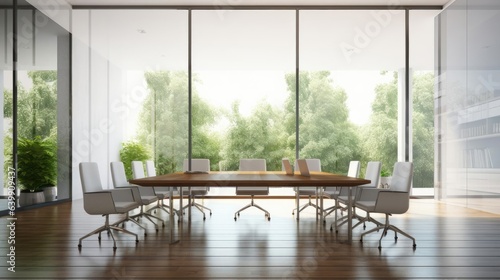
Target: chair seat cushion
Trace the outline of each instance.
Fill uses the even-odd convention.
[[[370,212],[374,211],[375,209],[376,201],[357,201],[355,205],[357,207],[365,211]]]
[[[330,199],[337,198],[340,193],[340,191],[336,190],[325,190],[323,193],[323,195]]]
[[[115,202],[115,207],[117,212],[120,213],[127,213],[127,212],[132,210],[139,206],[134,202]]]
[[[269,193],[269,187],[252,186],[248,187],[246,186],[242,186],[244,187],[236,187],[236,194],[239,195],[268,195]]]
[[[141,200],[144,205],[146,205],[154,202],[158,200],[158,198],[155,194],[155,196],[141,196]]]

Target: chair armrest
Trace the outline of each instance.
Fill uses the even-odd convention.
[[[116,212],[115,203],[114,205],[113,195],[111,191],[102,191],[100,192],[84,193],[84,208],[87,213],[93,215],[111,214]]]
[[[385,190],[381,190],[378,194],[374,212],[382,213],[399,214],[403,214],[408,210],[409,206],[409,193],[405,192]]]
[[[136,201],[134,196],[133,194],[133,190],[130,188],[124,188],[122,189],[112,189],[108,190],[112,193],[113,199],[114,201],[121,202],[127,202]]]
[[[377,199],[379,192],[383,191],[387,191],[388,190],[369,187],[360,187],[359,190],[358,195],[356,198],[357,201],[374,201]]]

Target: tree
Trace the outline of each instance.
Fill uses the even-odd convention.
[[[156,71],[144,73],[150,94],[146,98],[139,119],[139,129],[137,137],[139,142],[146,143],[151,148],[160,174],[182,170],[183,161],[188,155],[188,77],[186,72],[176,71]],[[192,109],[192,134],[193,152],[192,157],[210,158],[213,168],[218,164],[220,144],[216,135],[209,134],[207,127],[215,122],[215,114],[213,109],[197,95],[196,90],[193,88]]]
[[[346,173],[350,161],[359,158],[359,140],[356,127],[348,120],[349,112],[346,104],[347,95],[344,89],[337,87],[333,87],[329,71],[320,71],[316,72],[300,72],[299,99],[299,154],[301,158],[320,158],[322,162],[322,167],[325,171]],[[295,144],[290,138],[295,138],[295,94],[295,74],[288,74],[286,77],[288,88],[290,94],[285,106],[286,114],[286,126],[287,132],[290,136],[288,143],[290,149],[294,148]]]
[[[414,74],[413,79],[413,150],[414,174],[413,187],[419,188],[424,187],[428,188],[434,186],[434,99],[434,74],[431,72]]]
[[[35,135],[43,138],[48,137],[57,131],[57,71],[31,71],[27,73],[33,82],[33,86],[28,92],[21,86],[18,92],[18,137],[23,138],[34,139]]]
[[[243,117],[239,111],[239,103],[234,103],[230,117],[230,127],[226,135],[222,153],[224,160],[224,165],[227,170],[238,170],[239,166],[239,160],[245,158],[262,158],[266,159],[267,167],[268,170],[282,170],[281,161],[287,154],[285,141],[287,137],[282,120],[279,117],[283,115],[281,110],[273,107],[267,103],[260,103],[249,117]]]
[[[397,133],[398,111],[397,100],[398,93],[397,82],[398,80],[397,73],[393,73],[393,78],[390,82],[378,85],[375,90],[376,94],[372,107],[372,114],[369,124],[365,127],[363,135],[364,143],[363,148],[365,157],[364,160],[381,160],[383,170],[392,171],[393,164],[397,161],[397,143],[398,137]],[[413,152],[414,174],[413,187],[433,187],[434,153],[434,119],[433,104],[434,82],[432,73],[426,73],[420,74],[416,73],[413,77]]]
[[[372,106],[372,114],[368,124],[362,131],[364,161],[372,161],[374,160],[382,162],[382,169],[392,172],[392,168],[397,159],[398,135],[397,121],[398,117],[398,113],[397,98],[398,94],[397,81],[397,73],[394,73],[391,81],[387,83],[377,85],[375,89],[375,97]]]

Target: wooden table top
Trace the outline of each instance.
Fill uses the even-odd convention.
[[[356,186],[370,183],[370,180],[350,177],[324,172],[311,172],[310,177],[301,176],[298,172],[294,175],[287,175],[281,171],[269,171],[265,172],[257,171],[226,171],[222,172],[196,173],[185,173],[181,172],[138,179],[129,180],[131,183],[143,186],[203,186],[224,187],[247,186],[293,187],[294,186]]]

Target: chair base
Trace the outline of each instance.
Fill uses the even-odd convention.
[[[319,206],[313,203],[312,203],[311,199],[311,195],[309,195],[309,201],[306,203],[300,206],[299,207],[298,213],[299,213],[308,207],[314,207],[318,215],[319,214],[320,214],[322,210]],[[296,208],[294,208],[292,212],[292,215],[295,215],[295,212]],[[297,219],[299,219],[298,216],[297,214]]]
[[[395,232],[395,241],[396,243],[398,238],[397,234],[399,233],[404,236],[412,240],[413,242],[413,248],[415,249],[416,247],[415,238],[398,228],[398,227],[394,226],[389,223],[389,215],[391,214],[385,214],[386,216],[385,224],[380,224],[382,223],[378,222],[377,223],[382,225],[380,225],[362,234],[360,238],[360,242],[363,242],[363,237],[367,234],[383,229],[383,231],[379,240],[379,244],[378,248],[381,249],[381,241],[383,237],[387,235],[388,230],[391,230]]]
[[[155,225],[155,228],[157,232],[159,231],[158,224],[153,221],[152,218],[153,218],[161,222],[163,228],[165,225],[164,221],[160,218],[153,215],[149,213],[144,211],[143,206],[141,206],[140,211],[140,213],[130,216],[130,220],[131,218],[132,220],[137,218],[144,217],[149,220],[149,221]]]
[[[95,234],[98,234],[98,239],[100,243],[101,237],[101,232],[106,231],[112,237],[113,243],[113,248],[115,251],[117,247],[116,245],[116,241],[113,233],[112,230],[120,231],[127,234],[134,235],[136,239],[136,243],[140,242],[138,241],[138,235],[123,228],[121,228],[115,225],[116,224],[110,225],[109,222],[109,215],[104,215],[105,217],[105,224],[102,226],[84,236],[79,239],[78,248],[81,249],[82,247],[82,240]]]
[[[189,204],[183,207],[183,210],[188,208],[189,207],[194,207],[198,209],[203,215],[203,220],[206,220],[206,216],[204,210],[202,209],[209,211],[211,217],[212,215],[212,210],[209,208],[205,206],[195,202],[195,199],[194,196]]]
[[[264,212],[266,217],[267,217],[268,221],[270,221],[271,217],[270,218],[270,213],[266,210],[260,206],[256,204],[254,204],[254,198],[252,194],[251,199],[251,203],[240,209],[236,212],[235,213],[234,219],[235,221],[237,220],[237,216],[239,216],[241,211],[245,210],[246,209],[251,207],[255,207],[259,209]]]

